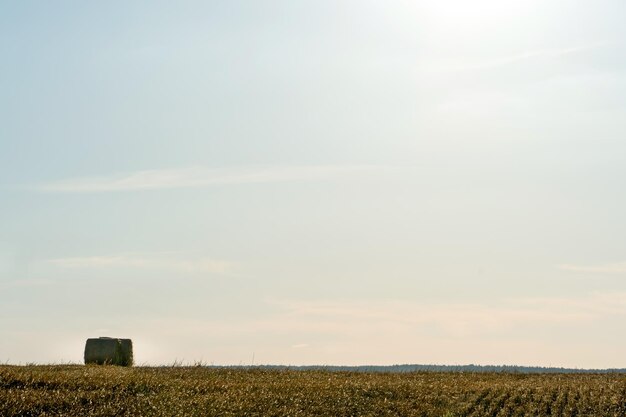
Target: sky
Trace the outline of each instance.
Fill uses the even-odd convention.
[[[626,93],[626,4],[622,1],[519,0],[269,1],[0,1],[0,363],[81,363],[86,338],[104,336],[133,338],[137,364],[173,363],[330,365],[401,364],[507,364],[593,368],[626,367]]]

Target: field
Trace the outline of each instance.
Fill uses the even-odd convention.
[[[500,416],[626,416],[626,374],[535,374],[493,373],[360,373],[317,371],[220,369],[201,367],[145,367],[125,368],[109,366],[0,366],[0,416],[206,416]]]

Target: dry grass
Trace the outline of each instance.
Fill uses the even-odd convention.
[[[420,373],[399,374],[310,371],[220,369],[197,367],[127,368],[107,366],[0,366],[0,415],[5,416],[213,416],[505,416],[626,416],[626,374],[542,374]]]

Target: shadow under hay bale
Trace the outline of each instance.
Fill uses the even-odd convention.
[[[113,365],[126,366],[133,366],[133,360],[132,339],[123,339],[104,337],[87,339],[85,347],[84,358],[85,364]]]

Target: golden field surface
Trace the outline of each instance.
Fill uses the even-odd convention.
[[[626,374],[547,374],[422,372],[402,373],[370,373],[288,370],[238,369],[199,367],[134,367],[64,365],[60,366],[0,366],[0,416],[319,416],[611,416],[626,417]]]

